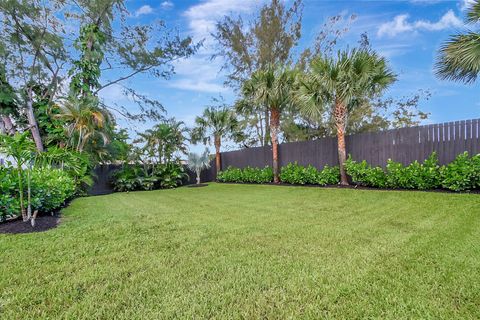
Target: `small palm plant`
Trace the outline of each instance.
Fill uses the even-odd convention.
[[[35,145],[28,137],[29,133],[28,131],[23,133],[17,133],[13,136],[5,135],[0,135],[0,151],[14,160],[18,177],[18,186],[20,209],[22,217],[24,222],[32,219],[31,206],[31,199],[30,194],[31,190],[30,179],[31,164],[35,157]],[[28,212],[25,206],[24,195],[23,174],[25,170],[27,174],[28,202]],[[35,223],[32,221],[32,226]]]
[[[210,167],[210,163],[209,152],[207,148],[202,154],[193,153],[189,153],[188,156],[187,164],[188,168],[195,172],[196,174],[196,181],[197,185],[199,185],[201,181],[200,177],[202,169],[207,169]]]

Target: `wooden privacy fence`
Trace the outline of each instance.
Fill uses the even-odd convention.
[[[433,151],[437,152],[440,164],[446,164],[454,160],[457,155],[466,151],[472,154],[480,153],[480,119],[460,121],[414,127],[351,135],[346,137],[347,153],[352,155],[353,159],[360,161],[365,160],[373,166],[384,166],[389,158],[407,165],[415,160],[422,161],[428,157]],[[337,144],[337,137],[328,137],[315,140],[280,144],[279,149],[279,157],[280,165],[285,166],[292,161],[305,166],[310,164],[320,169],[327,165],[333,166],[338,165]],[[232,166],[237,168],[252,167],[263,167],[272,165],[272,153],[271,146],[250,148],[234,151],[221,153],[222,169]],[[119,167],[115,165],[100,165],[95,170],[95,183],[88,193],[93,195],[113,193],[113,188],[110,182],[110,177],[113,171]],[[215,161],[212,161],[210,169],[202,171],[202,182],[215,181]],[[184,184],[195,184],[195,174],[186,168],[189,178],[184,180]]]
[[[480,119],[460,121],[389,130],[379,132],[363,133],[352,135],[346,137],[347,151],[356,160],[365,160],[373,166],[385,166],[388,159],[400,162],[406,165],[416,160],[421,161],[425,160],[433,151],[437,152],[440,164],[446,164],[454,160],[457,155],[466,151],[472,154],[480,153]],[[336,136],[309,141],[279,144],[279,160],[281,167],[291,162],[297,162],[301,165],[312,165],[319,169],[326,165],[338,165],[337,144]],[[249,166],[254,167],[272,166],[272,156],[271,146],[257,147],[222,153],[222,170],[230,166],[242,168]]]

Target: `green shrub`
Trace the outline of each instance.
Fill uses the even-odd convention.
[[[422,164],[416,161],[405,167],[400,163],[388,160],[386,168],[387,174],[387,186],[391,188],[418,189],[422,190],[429,189],[435,189],[441,187],[441,174],[437,156],[434,151]]]
[[[16,171],[4,167],[0,167],[0,221],[2,221],[6,218],[20,213],[20,202],[17,193],[18,184],[17,182]]]
[[[465,152],[457,156],[456,159],[447,165],[441,168],[441,183],[444,188],[456,191],[462,191],[480,188],[480,153],[472,157],[469,157],[468,152]]]
[[[74,179],[67,173],[61,170],[49,168],[35,168],[30,171],[31,179],[31,200],[32,210],[37,210],[43,213],[52,212],[60,207],[69,199],[74,196],[76,189],[76,184]],[[16,169],[0,167],[0,221],[10,216],[20,215],[20,204],[18,198],[18,177]],[[27,174],[24,170],[23,179],[23,184],[27,186]],[[24,198],[27,199],[27,190],[25,187],[25,193]]]
[[[257,168],[247,167],[243,169],[229,167],[225,170],[220,172],[217,177],[218,181],[223,182],[249,183],[268,183],[273,181],[273,172],[272,168],[268,167],[262,168]]]
[[[311,165],[309,165],[306,167],[299,165],[295,162],[296,163],[290,163],[282,168],[281,171],[280,178],[282,182],[292,184],[298,184],[302,185],[307,184],[316,185],[314,184],[323,185],[338,184],[339,180],[339,171],[338,167],[332,167],[326,166],[320,171]]]
[[[380,167],[371,167],[365,160],[359,163],[355,161],[350,156],[345,163],[346,172],[351,178],[354,183],[360,185],[373,187],[384,188],[387,186],[387,177],[385,171]]]
[[[292,184],[298,184],[302,185],[307,184],[314,184],[317,182],[319,175],[318,170],[314,167],[310,165],[306,167],[299,165],[295,162],[296,163],[291,163],[281,168],[280,178],[282,182]]]
[[[76,185],[75,180],[62,170],[41,168],[41,169],[32,169],[31,183],[32,209],[42,212],[50,212],[62,206],[65,202],[65,201],[74,196],[76,189]]]
[[[327,165],[325,165],[323,169],[320,171],[317,179],[316,184],[323,185],[334,185],[339,183],[340,181],[340,171],[338,166],[331,167]]]
[[[388,159],[385,172],[381,167],[371,167],[365,160],[359,163],[353,160],[350,156],[345,163],[347,173],[355,184],[373,187],[383,188],[387,187],[392,188],[415,189],[421,190],[443,188],[455,191],[462,191],[480,188],[480,154],[472,157],[466,152],[457,156],[455,160],[448,165],[440,167],[436,153],[434,151],[422,164],[416,161],[407,166]]]
[[[148,190],[174,188],[180,186],[183,180],[187,176],[182,165],[174,162],[165,164],[158,165],[152,170],[147,170],[139,165],[127,165],[113,173],[113,184],[115,190],[121,192],[143,190]]]

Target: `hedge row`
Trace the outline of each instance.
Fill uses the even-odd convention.
[[[229,167],[225,170],[220,172],[217,177],[218,181],[223,182],[248,183],[268,183],[273,181],[273,172],[272,168],[268,167],[262,168],[257,168],[247,167],[243,169]]]
[[[480,188],[480,154],[472,157],[466,152],[458,155],[456,159],[447,165],[443,166],[439,165],[436,153],[432,153],[422,164],[416,161],[407,166],[391,160],[387,162],[386,169],[379,167],[372,167],[366,161],[356,162],[349,157],[345,164],[347,173],[355,184],[372,187],[383,188],[419,189],[419,190],[444,188],[455,191],[464,191]]]
[[[358,162],[349,157],[345,164],[347,173],[354,184],[359,185],[378,188],[409,189],[425,190],[442,188],[455,191],[466,191],[480,188],[480,154],[470,157],[467,152],[458,155],[456,159],[447,165],[439,166],[437,156],[434,151],[423,163],[416,161],[407,166],[391,160],[387,162],[385,169],[379,166],[373,167],[365,161]],[[339,168],[326,166],[321,171],[310,165],[305,167],[293,162],[281,168],[280,178],[282,182],[292,184],[331,185],[339,183]],[[249,167],[242,169],[230,167],[218,174],[218,181],[223,182],[258,183],[268,183],[273,181],[273,172],[270,167],[260,168],[253,168]]]
[[[330,167],[326,166],[323,170],[319,171],[314,167],[310,165],[306,167],[301,166],[296,163],[291,163],[286,166],[282,167],[280,177],[281,181],[285,183],[296,184],[315,184],[319,185],[336,184],[339,182],[339,171],[338,167]],[[269,183],[273,181],[273,173],[272,168],[268,167],[263,168],[257,168],[247,167],[243,169],[230,167],[225,170],[220,172],[217,177],[218,181],[223,182],[252,183]]]

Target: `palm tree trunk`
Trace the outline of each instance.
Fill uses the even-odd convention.
[[[263,146],[267,146],[271,138],[270,135],[271,135],[270,131],[270,119],[269,112],[268,108],[265,108],[265,117],[264,122],[265,120],[265,127],[264,125],[265,130],[263,140]]]
[[[280,183],[279,176],[279,170],[278,147],[278,138],[280,123],[280,111],[275,107],[271,109],[270,122],[270,132],[272,148],[272,162],[274,177],[274,183]]]
[[[221,170],[221,155],[220,151],[221,143],[221,137],[219,136],[215,136],[215,142],[216,156],[215,154],[216,162],[216,177],[218,177],[218,175]]]
[[[36,146],[38,152],[43,152],[44,150],[43,143],[41,138],[39,129],[38,124],[35,117],[33,109],[33,102],[32,89],[30,88],[28,89],[27,106],[27,117],[29,125],[30,130]]]
[[[24,204],[23,189],[22,170],[22,166],[17,164],[17,171],[18,181],[19,193],[20,211],[21,209],[22,218],[24,222],[28,220],[27,217],[25,208]]]
[[[344,165],[346,161],[346,147],[345,138],[346,124],[348,113],[346,106],[342,102],[336,101],[334,113],[334,118],[337,131],[337,145],[339,162],[340,174],[341,178],[340,185],[349,185]]]

